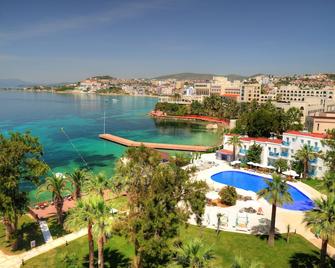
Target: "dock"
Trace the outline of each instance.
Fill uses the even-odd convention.
[[[134,141],[117,136],[110,134],[101,134],[100,133],[99,138],[125,146],[130,147],[139,147],[142,145],[149,148],[157,149],[172,150],[180,151],[201,152],[205,152],[213,147],[208,146],[188,145],[170,144],[158,143],[142,142]]]

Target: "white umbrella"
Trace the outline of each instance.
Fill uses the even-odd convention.
[[[258,163],[254,163],[254,166],[257,167],[261,167],[262,165]]]
[[[266,168],[274,170],[276,169],[274,166],[270,165],[266,167]]]
[[[256,163],[250,161],[246,163],[249,165],[250,165],[254,166],[255,164]]]
[[[206,198],[212,200],[219,199],[220,197],[218,193],[214,191],[213,191],[206,193]]]
[[[241,161],[237,160],[233,161],[232,160],[231,165],[233,165],[241,164]]]
[[[55,177],[60,178],[65,178],[65,175],[63,173],[57,172],[59,173],[55,173]]]
[[[285,175],[287,176],[298,177],[299,175],[293,170],[288,170],[281,173]]]
[[[118,213],[118,210],[114,208],[111,208],[110,211],[111,215],[112,213],[113,215]]]

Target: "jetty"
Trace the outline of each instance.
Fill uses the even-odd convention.
[[[125,146],[130,147],[139,147],[143,145],[144,146],[150,148],[156,149],[173,150],[182,151],[201,152],[205,152],[213,147],[208,146],[188,145],[170,144],[158,143],[142,142],[134,141],[110,134],[101,134],[100,133],[99,138]]]

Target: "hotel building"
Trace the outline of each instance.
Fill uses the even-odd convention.
[[[294,156],[299,149],[305,144],[311,146],[315,152],[326,152],[326,147],[320,142],[325,138],[325,134],[294,131],[283,132],[283,139],[271,138],[254,138],[241,136],[240,140],[242,143],[241,147],[237,149],[237,156],[241,161],[246,160],[246,157],[249,147],[255,143],[262,147],[261,164],[266,165],[274,165],[275,161],[281,158],[287,160],[289,165],[294,159]],[[321,178],[327,170],[323,160],[318,157],[317,158],[309,162],[309,168],[308,175],[311,177],[316,177]],[[228,144],[231,134],[224,135],[223,149],[227,151],[232,151],[233,147]]]

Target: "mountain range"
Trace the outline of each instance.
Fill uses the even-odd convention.
[[[22,88],[22,87],[34,85],[34,83],[21,80],[22,79],[0,79],[0,88]]]
[[[154,78],[154,79],[161,80],[171,79],[182,80],[212,80],[213,76],[224,76],[228,78],[228,80],[232,81],[235,80],[243,80],[248,78],[247,76],[243,76],[235,74],[220,75],[214,74],[191,73],[178,73],[176,74],[171,74],[159,76]]]

